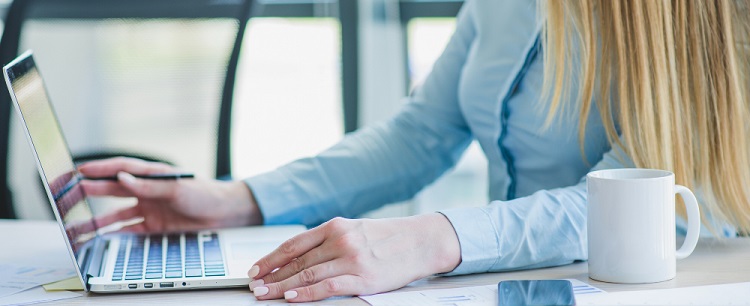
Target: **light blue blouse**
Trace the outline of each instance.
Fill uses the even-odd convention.
[[[316,225],[336,216],[353,217],[386,204],[409,199],[455,164],[473,138],[479,142],[489,162],[489,194],[492,202],[483,207],[461,208],[441,211],[451,222],[458,236],[461,249],[461,263],[450,275],[535,268],[566,264],[587,258],[585,174],[593,169],[620,168],[625,166],[607,143],[597,110],[589,118],[585,142],[585,160],[578,145],[578,117],[561,118],[548,129],[542,129],[546,114],[545,103],[540,100],[543,72],[540,50],[536,3],[532,1],[467,0],[459,14],[455,33],[424,84],[411,95],[409,103],[391,120],[350,133],[338,144],[314,157],[298,160],[274,171],[246,179],[258,202],[266,224],[298,223]]]

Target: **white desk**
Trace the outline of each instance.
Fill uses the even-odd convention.
[[[453,277],[436,277],[420,280],[398,291],[404,291],[495,284],[501,280],[512,279],[534,279],[575,278],[611,292],[634,290],[674,288],[701,285],[720,284],[750,281],[750,238],[719,240],[702,240],[693,254],[685,260],[678,261],[676,279],[655,284],[635,285],[623,285],[598,282],[588,279],[586,262],[553,268],[507,273],[491,273]],[[55,222],[43,221],[12,221],[0,220],[0,242],[3,246],[0,252],[0,263],[31,264],[41,256],[52,256],[54,263],[62,267],[72,264],[66,251],[62,236]],[[131,294],[98,294],[90,293],[80,298],[54,302],[55,305],[86,305],[90,304],[129,305],[142,303],[168,305],[212,305],[220,304],[253,305],[256,301],[250,292],[244,288],[233,289]],[[368,305],[358,298],[341,298],[314,303],[320,305]],[[257,304],[284,304],[283,301],[270,301]]]

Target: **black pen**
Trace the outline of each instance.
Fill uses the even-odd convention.
[[[139,175],[131,174],[135,177],[140,179],[157,180],[174,180],[183,179],[194,178],[194,174],[188,173],[167,173],[163,174],[157,174]],[[108,177],[85,177],[82,179],[89,180],[97,180],[116,181],[118,180],[117,176],[112,176]]]

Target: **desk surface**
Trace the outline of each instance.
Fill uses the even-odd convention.
[[[651,289],[659,289],[742,282],[750,282],[750,238],[738,238],[722,240],[705,239],[700,241],[696,250],[691,256],[677,262],[677,277],[669,281],[653,284],[629,285],[604,283],[588,279],[586,262],[552,268],[502,273],[490,273],[452,277],[433,277],[417,281],[397,291],[405,291],[495,284],[501,280],[512,279],[550,279],[573,278],[578,279],[610,292]],[[49,256],[55,264],[61,267],[72,264],[66,251],[62,236],[56,223],[48,221],[16,221],[0,220],[0,241],[4,246],[0,256],[0,263],[25,264],[33,264],[35,258],[42,256]],[[89,293],[83,297],[54,302],[55,305],[119,304],[128,305],[140,302],[152,304],[173,305],[183,305],[231,304],[252,305],[257,302],[247,288],[131,294],[99,294]],[[315,303],[319,305],[368,305],[358,298],[338,298]],[[258,304],[285,304],[281,301],[262,302]]]

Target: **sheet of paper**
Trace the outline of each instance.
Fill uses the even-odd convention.
[[[35,287],[75,276],[75,271],[71,268],[47,268],[28,266],[24,266],[8,264],[0,264],[0,299],[4,297]]]
[[[497,285],[487,285],[485,286],[480,286],[444,289],[437,289],[407,292],[388,293],[369,296],[365,296],[359,297],[373,306],[390,306],[413,305],[430,305],[443,306],[447,305],[464,306],[493,306],[497,305]],[[583,295],[591,295],[597,293],[604,293],[604,291],[576,279],[567,279],[572,282],[574,293],[577,299]]]
[[[21,305],[26,305],[45,302],[55,301],[73,298],[81,296],[81,294],[67,291],[47,292],[40,286],[8,296],[2,297],[0,300],[0,306]]]
[[[43,287],[47,292],[54,291],[62,291],[66,290],[75,291],[80,291],[84,290],[83,286],[82,286],[81,282],[77,276],[58,281],[43,285]]]
[[[669,289],[615,292],[604,295],[592,295],[580,297],[576,296],[577,301],[577,305],[612,305],[616,304],[621,305],[750,305],[750,282],[738,283],[716,285],[688,287]]]

